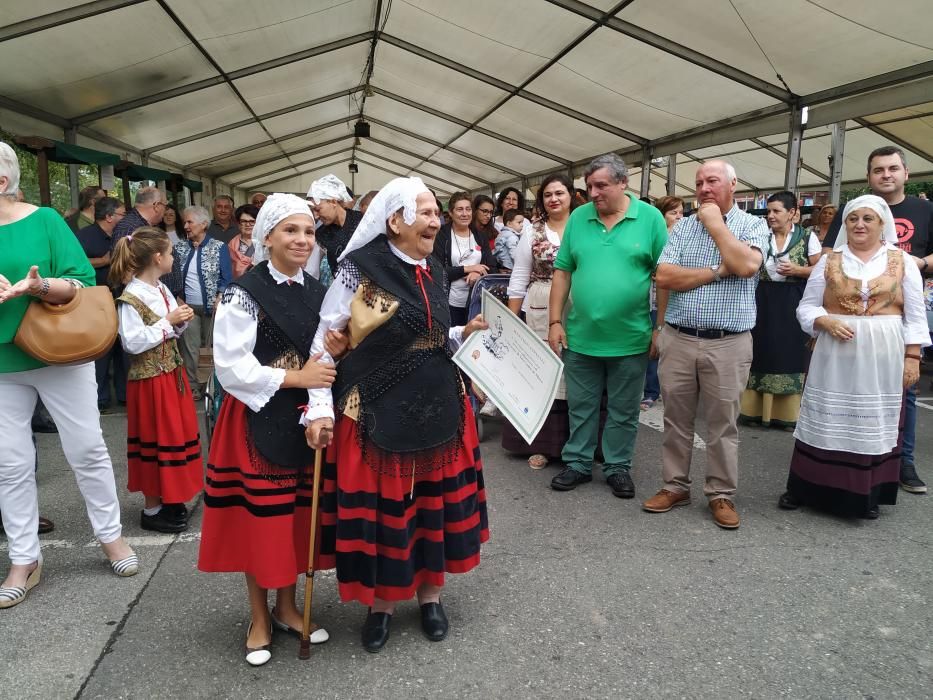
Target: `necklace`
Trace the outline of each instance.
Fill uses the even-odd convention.
[[[459,240],[462,237],[452,231],[459,258],[459,262],[462,263],[469,254],[471,249],[470,240],[473,234],[469,234],[466,239],[466,249],[461,248]]]

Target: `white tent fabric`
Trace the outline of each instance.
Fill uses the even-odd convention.
[[[305,192],[311,181],[332,170],[362,193],[397,175],[418,175],[441,195],[457,190],[496,192],[507,184],[535,185],[548,171],[580,172],[588,158],[609,151],[621,152],[632,165],[632,182],[638,184],[643,158],[676,157],[676,193],[689,195],[698,158],[725,157],[735,165],[745,189],[763,191],[784,186],[790,113],[798,106],[810,109],[801,150],[800,188],[826,188],[829,179],[830,123],[846,122],[844,182],[863,181],[865,155],[877,145],[892,143],[905,147],[913,176],[933,174],[933,21],[928,0],[899,0],[895,5],[866,0],[787,0],[778,4],[749,0],[471,0],[288,0],[187,2],[183,0],[6,0],[0,22],[0,127],[19,135],[73,136],[76,142],[157,167],[169,167],[206,181],[209,190],[243,194],[253,190]],[[651,195],[666,191],[667,167],[652,169]],[[356,141],[353,128],[360,118],[370,123],[371,135]],[[357,176],[347,173],[350,162],[360,166]]]

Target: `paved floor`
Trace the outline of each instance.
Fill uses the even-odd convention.
[[[614,499],[601,477],[569,494],[548,489],[553,467],[537,473],[500,450],[496,426],[489,427],[484,445],[492,537],[477,571],[449,579],[444,598],[453,629],[445,643],[431,644],[420,635],[415,604],[403,605],[395,617],[391,641],[379,656],[363,653],[357,640],[363,609],[338,603],[333,575],[318,576],[314,614],[331,632],[331,642],[314,650],[311,661],[298,662],[294,639],[276,636],[273,661],[259,669],[249,668],[241,658],[246,616],[245,590],[240,575],[203,575],[196,570],[200,508],[196,510],[191,532],[179,537],[147,535],[138,526],[139,496],[125,493],[124,417],[118,414],[102,417],[120,483],[126,529],[142,559],[142,574],[126,581],[111,576],[93,539],[74,483],[55,436],[40,436],[41,512],[56,521],[57,531],[44,537],[45,575],[24,605],[0,613],[0,697],[5,698],[445,697],[584,698],[726,697],[925,698],[933,697],[933,614],[927,600],[933,587],[933,510],[930,498],[905,494],[876,521],[845,521],[806,511],[788,513],[777,509],[792,446],[791,434],[743,428],[739,509],[743,519],[739,531],[720,531],[710,520],[697,482],[693,506],[658,515],[641,512],[638,501]],[[645,416],[638,440],[635,479],[640,499],[658,487],[659,414]],[[922,475],[933,482],[932,410],[920,409],[918,458]],[[705,461],[701,446],[694,462],[695,475],[702,475]]]

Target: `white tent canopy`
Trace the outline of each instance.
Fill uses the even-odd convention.
[[[121,153],[127,159],[205,179],[209,191],[242,195],[253,190],[305,191],[313,179],[331,171],[349,182],[348,164],[359,164],[352,182],[357,193],[377,188],[395,174],[418,174],[437,191],[495,191],[507,184],[534,185],[548,171],[579,172],[587,159],[606,151],[624,152],[637,184],[643,162],[675,157],[675,193],[689,194],[697,160],[722,155],[734,163],[746,190],[768,190],[784,186],[792,123],[806,106],[808,113],[800,144],[799,188],[826,188],[830,179],[831,125],[844,124],[843,182],[862,182],[869,150],[892,142],[905,148],[913,175],[933,174],[933,23],[929,0],[786,0],[778,5],[760,0],[513,0],[266,0],[260,4],[238,0],[98,0],[81,4],[59,0],[6,0],[0,30],[0,126],[19,135],[40,135]],[[667,190],[668,166],[653,169],[649,187],[655,196]],[[362,118],[370,124],[371,136],[356,141],[353,125]]]

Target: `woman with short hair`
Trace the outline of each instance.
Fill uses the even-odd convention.
[[[769,248],[764,254],[756,292],[756,323],[752,330],[753,358],[747,386],[741,398],[740,422],[791,430],[796,425],[806,369],[808,336],[795,322],[795,315],[811,271],[821,256],[821,245],[814,234],[805,232],[794,220],[799,213],[796,196],[787,190],[769,196],[767,220],[771,233]]]
[[[495,262],[486,237],[472,226],[473,216],[471,199],[466,192],[456,192],[449,198],[448,207],[450,223],[442,226],[434,241],[434,254],[444,264],[449,284],[448,302],[450,307],[451,323],[457,327],[467,324],[471,291],[475,282],[495,268]]]
[[[94,364],[90,361],[76,365],[48,365],[20,350],[13,341],[30,303],[35,299],[62,305],[72,300],[80,287],[95,285],[96,275],[76,237],[55,210],[16,201],[20,172],[17,156],[9,145],[0,142],[0,446],[0,510],[11,566],[0,587],[0,609],[17,606],[40,581],[43,557],[40,550],[35,455],[30,424],[37,398],[41,397],[56,425],[66,458],[75,474],[93,530],[117,576],[132,576],[138,572],[138,559],[122,537],[120,512],[112,466],[100,425]]]
[[[184,227],[187,237],[174,246],[173,252],[174,258],[172,272],[168,286],[174,295],[185,302],[195,314],[181,340],[181,350],[186,372],[194,400],[199,401],[203,395],[204,385],[198,381],[197,375],[201,348],[212,346],[213,311],[232,278],[232,265],[227,245],[210,237],[208,232],[211,222],[210,212],[202,206],[190,206],[183,211]]]
[[[232,238],[228,244],[232,268],[232,278],[236,279],[252,268],[255,249],[253,238],[253,231],[260,209],[254,205],[246,204],[237,208],[234,214],[234,219],[238,227],[238,234]]]

